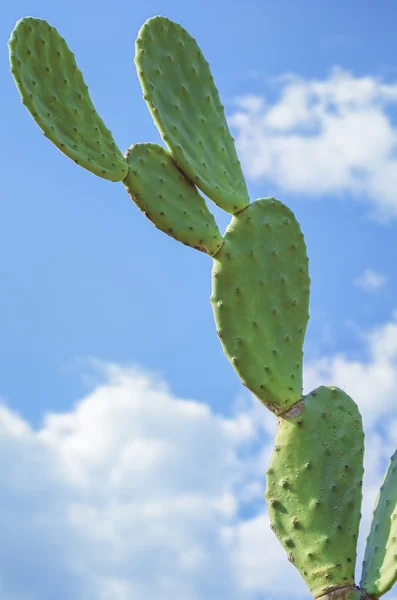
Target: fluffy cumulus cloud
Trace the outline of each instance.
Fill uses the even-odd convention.
[[[103,365],[104,379],[67,414],[46,414],[42,427],[35,431],[19,416],[2,404],[0,411],[0,477],[3,485],[0,500],[0,593],[6,599],[41,600],[79,598],[83,600],[126,600],[132,598],[174,599],[251,598],[252,589],[263,590],[267,579],[259,574],[265,566],[285,561],[281,550],[269,559],[268,546],[274,542],[263,519],[258,524],[258,533],[240,521],[239,511],[258,505],[263,509],[264,473],[272,445],[266,431],[275,429],[275,420],[262,409],[262,419],[255,420],[247,408],[240,408],[232,419],[213,413],[206,404],[174,396],[163,382],[139,370]],[[252,580],[247,581],[237,548],[255,543],[251,564]]]
[[[0,596],[9,600],[70,600],[129,600],[133,598],[203,600],[254,600],[308,597],[306,588],[270,529],[263,496],[265,470],[268,462],[277,421],[260,403],[244,391],[236,401],[232,417],[216,413],[205,403],[176,397],[162,380],[139,369],[98,364],[99,379],[68,413],[47,413],[37,431],[5,404],[0,404],[0,582]],[[337,384],[356,400],[363,415],[366,437],[364,503],[360,557],[368,528],[372,507],[387,460],[397,446],[397,313],[391,321],[361,335],[367,350],[367,359],[359,363],[340,353],[306,364],[305,392],[324,384]]]
[[[359,276],[355,278],[354,283],[363,290],[370,293],[378,291],[384,287],[386,283],[386,279],[384,275],[372,269],[365,269]]]
[[[397,101],[397,84],[387,84],[373,76],[357,77],[340,68],[335,68],[325,80],[307,80],[291,74],[278,79],[280,94],[276,100],[269,102],[265,96],[249,95],[238,99],[236,109],[229,119],[235,133],[237,145],[247,175],[254,179],[264,179],[270,181],[282,190],[318,196],[330,194],[340,196],[347,192],[372,203],[374,217],[383,221],[397,216],[397,157],[397,124],[393,114]]]

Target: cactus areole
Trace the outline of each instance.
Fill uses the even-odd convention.
[[[56,29],[44,20],[28,17],[18,20],[9,40],[10,66],[23,103],[47,138],[77,164],[99,177],[123,184],[134,203],[156,228],[183,244],[213,257],[211,302],[218,336],[225,354],[244,385],[278,418],[278,428],[266,478],[266,498],[271,525],[291,564],[297,568],[315,599],[354,600],[382,597],[397,581],[397,457],[392,457],[377,498],[359,586],[354,581],[362,495],[364,436],[359,408],[349,396],[337,387],[322,387],[302,396],[303,346],[309,315],[310,282],[306,246],[298,221],[290,209],[276,198],[262,198],[250,203],[242,169],[210,68],[194,38],[182,26],[160,15],[147,20],[137,34],[135,63],[144,98],[166,148],[155,143],[133,143],[124,156],[96,110],[74,56]],[[212,202],[233,216],[223,237],[201,192]]]

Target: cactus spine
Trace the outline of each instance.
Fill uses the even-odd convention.
[[[250,203],[246,183],[210,68],[195,40],[179,25],[163,17],[150,18],[140,30],[136,42],[135,62],[144,98],[168,150],[152,143],[131,145],[124,157],[92,104],[87,87],[73,55],[56,29],[43,20],[27,17],[17,22],[9,42],[11,71],[24,104],[45,135],[67,156],[94,174],[114,182],[122,181],[132,200],[157,228],[180,242],[213,256],[211,301],[218,334],[225,353],[243,383],[278,417],[278,429],[266,479],[266,497],[272,528],[292,562],[304,578],[314,598],[356,600],[367,597],[380,598],[397,580],[396,526],[397,480],[396,454],[392,458],[377,500],[365,555],[360,586],[355,585],[354,576],[358,531],[361,514],[364,438],[359,410],[353,400],[338,388],[321,387],[302,398],[303,343],[309,315],[310,282],[305,242],[296,218],[288,207],[272,197]],[[198,188],[219,207],[233,215],[223,238],[214,218]]]

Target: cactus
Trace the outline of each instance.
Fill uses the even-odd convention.
[[[23,102],[45,135],[63,152],[77,163],[98,176],[114,181],[121,181],[126,177],[128,170],[126,163],[111,134],[95,110],[82,75],[77,66],[74,55],[56,29],[43,20],[31,18],[25,18],[18,21],[12,33],[9,43],[11,70]]]
[[[289,560],[298,568],[315,598],[340,587],[353,586],[362,493],[364,438],[360,413],[354,401],[338,388],[319,387],[291,408],[280,421],[275,440],[274,450],[267,473],[266,496],[272,528],[288,553]]]
[[[218,333],[226,354],[243,382],[265,405],[277,414],[288,409],[302,398],[302,349],[305,331],[308,320],[309,288],[308,262],[305,243],[298,224],[291,210],[275,198],[259,199],[232,217],[224,237],[224,243],[220,251],[214,256],[212,305]]]
[[[316,599],[351,600],[380,597],[396,582],[396,505],[397,499],[396,454],[392,458],[378,498],[367,544],[360,587],[354,583],[358,531],[361,514],[364,438],[360,413],[354,401],[338,388],[320,387],[302,398],[303,343],[309,316],[310,282],[305,242],[296,218],[289,208],[274,198],[262,198],[250,204],[242,170],[209,67],[194,39],[179,25],[161,16],[146,21],[137,36],[135,61],[145,100],[168,149],[153,143],[131,145],[124,158],[92,104],[86,84],[65,41],[46,21],[28,17],[17,22],[9,42],[11,70],[26,108],[53,143],[77,163],[102,178],[122,182],[135,204],[158,229],[184,244],[210,255],[213,260],[211,301],[218,335],[224,351],[244,385],[278,417],[278,428],[266,480],[266,499],[273,530]],[[213,202],[233,216],[222,238],[216,222],[198,188]]]
[[[146,216],[161,230],[184,244],[212,255],[216,253],[222,245],[222,238],[213,216],[208,209],[204,200],[190,181],[179,169],[170,153],[157,144],[135,144],[126,153],[129,170],[125,183],[127,191]]]
[[[380,489],[375,505],[371,527],[367,542],[363,565],[360,587],[370,596],[378,598],[390,590],[397,579],[397,467],[397,450],[391,458]]]
[[[138,76],[144,92],[144,98],[164,141],[172,153],[179,166],[194,183],[215,203],[221,208],[233,214],[249,205],[249,199],[245,181],[216,87],[207,62],[196,42],[180,25],[162,17],[155,17],[147,20],[138,33],[135,60]]]

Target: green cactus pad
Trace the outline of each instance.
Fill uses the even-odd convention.
[[[309,316],[308,312],[310,283],[306,247],[299,225],[290,209],[274,198],[259,199],[233,217],[225,233],[223,246],[215,256],[212,273],[213,291],[211,299],[218,334],[224,350],[243,383],[248,388],[269,408],[277,414],[286,410],[302,398],[302,364],[304,336]]]
[[[354,584],[357,538],[361,515],[364,439],[361,417],[357,406],[351,398],[338,388],[321,386],[308,395],[279,420],[274,449],[266,476],[266,497],[272,529],[288,554],[289,559],[301,573],[315,598],[333,590]]]
[[[360,586],[368,594],[378,598],[390,590],[397,580],[397,452],[395,452],[391,459],[380,489],[375,505],[371,527],[367,542],[363,564],[362,576]]]
[[[214,217],[207,208],[205,201],[200,195],[194,185],[179,169],[169,152],[157,144],[145,143],[131,146],[126,155],[129,171],[124,183],[128,192],[135,203],[153,223],[156,227],[184,244],[202,251],[211,255],[216,253],[223,243],[223,239],[216,224]]]
[[[233,214],[247,206],[249,202],[247,188],[233,140],[226,121],[223,107],[207,62],[195,40],[178,24],[166,18],[158,16],[147,20],[140,30],[136,42],[135,62],[144,97],[156,125],[179,166],[192,181],[215,203],[224,210]]]
[[[74,55],[56,29],[44,20],[27,17],[18,21],[10,37],[9,46],[11,71],[25,106],[44,133],[61,151],[78,164],[95,174],[111,181],[120,181],[124,179],[128,170],[124,157],[116,145],[111,133],[106,127],[94,107],[82,75],[77,66]]]

